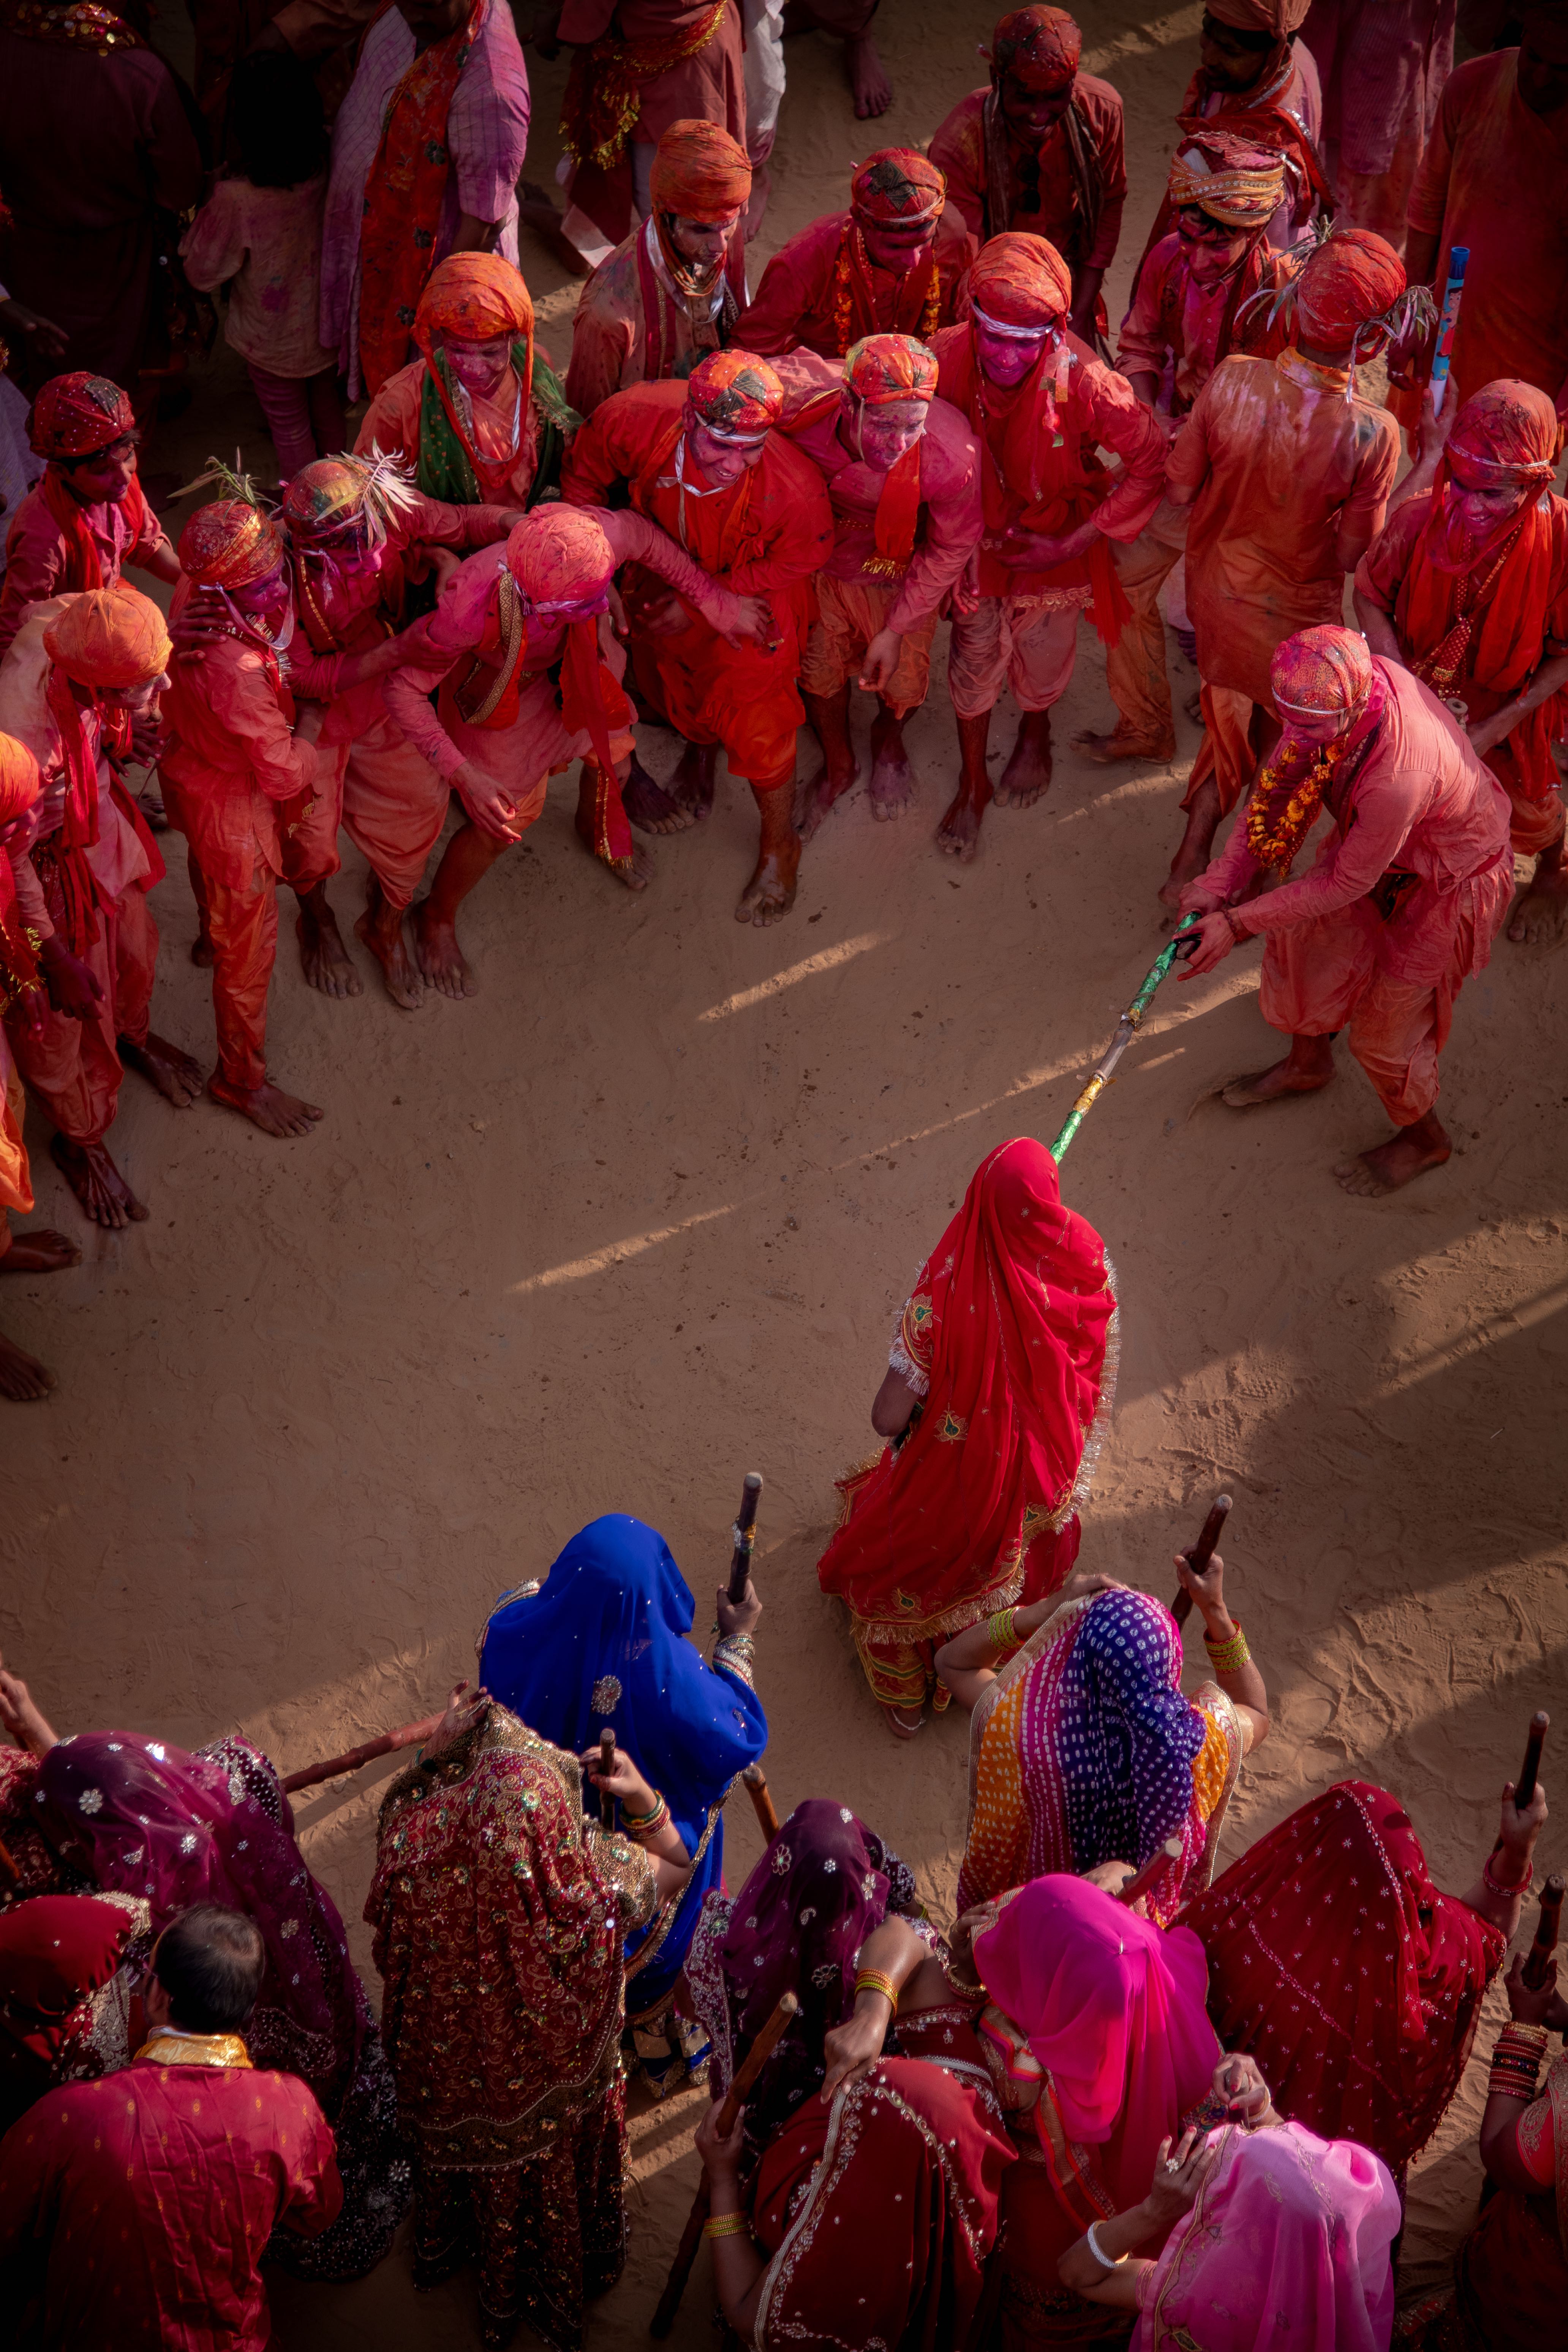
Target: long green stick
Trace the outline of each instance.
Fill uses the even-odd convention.
[[[1058,1165],[1087,1114],[1100,1096],[1137,1031],[1158,988],[1176,958],[1179,940],[1200,920],[1196,915],[1187,915],[1177,927],[1175,934],[1154,962],[1131,1003],[1120,1017],[1112,1043],[1077,1100],[1050,1150]]]

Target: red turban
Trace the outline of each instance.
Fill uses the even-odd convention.
[[[0,732],[0,827],[8,824],[33,806],[41,790],[40,770],[33,751],[15,738]],[[0,851],[0,863],[4,863],[4,853]]]
[[[938,364],[932,353],[913,337],[893,333],[880,333],[865,338],[852,346],[845,357],[844,386],[868,405],[876,406],[916,399],[928,403],[935,397],[939,374]]]
[[[890,149],[875,152],[855,173],[850,188],[853,209],[865,220],[878,226],[934,219],[943,208],[947,185],[945,173],[916,150]]]
[[[75,682],[101,690],[119,690],[154,677],[166,668],[172,650],[163,614],[151,599],[121,582],[111,588],[78,593],[44,633],[43,645],[51,660]]]
[[[283,541],[274,523],[258,508],[244,500],[229,499],[212,502],[197,509],[187,520],[177,545],[181,568],[195,585],[229,590],[251,585],[275,570],[284,557]]]
[[[1238,31],[1270,34],[1277,41],[1285,41],[1301,26],[1309,13],[1311,0],[1205,0],[1205,12],[1220,23]]]
[[[748,204],[753,173],[744,149],[721,126],[708,120],[687,118],[671,123],[658,140],[651,164],[650,194],[653,209],[708,226],[718,222]]]
[[[1405,273],[1400,258],[1382,237],[1360,228],[1335,230],[1307,259],[1298,282],[1297,314],[1309,339],[1334,349],[1349,344],[1360,328],[1391,306],[1405,289]]]
[[[1077,75],[1081,51],[1081,32],[1077,23],[1065,10],[1048,5],[1029,5],[1006,15],[995,26],[990,56],[994,76],[1007,75],[1019,89],[1032,95],[1050,95],[1068,89]]]
[[[121,388],[105,377],[79,371],[51,378],[39,389],[27,424],[31,449],[47,460],[72,459],[89,456],[130,435],[135,428],[131,399]]]
[[[1544,486],[1553,478],[1559,433],[1557,413],[1550,396],[1533,385],[1518,379],[1497,379],[1469,397],[1460,407],[1448,438],[1447,456],[1460,457],[1479,488],[1497,488]]]
[[[497,253],[470,252],[452,255],[436,265],[419,299],[415,323],[415,340],[424,352],[437,334],[476,342],[531,334],[534,314],[530,293],[518,268]]]
[[[1321,625],[1302,630],[1284,640],[1273,655],[1269,681],[1276,704],[1281,715],[1339,715],[1355,712],[1365,700],[1373,684],[1372,656],[1363,635],[1341,625]]]
[[[1064,317],[1071,302],[1071,277],[1066,262],[1050,242],[1031,234],[1009,231],[990,239],[982,248],[970,272],[969,291],[973,310],[987,321],[1002,326],[1044,331]]]
[[[693,370],[687,385],[689,406],[702,425],[719,437],[738,442],[754,442],[762,439],[781,416],[784,394],[778,376],[763,359],[731,348],[708,354]]]
[[[510,532],[505,550],[506,564],[531,607],[543,610],[586,603],[604,588],[616,571],[616,557],[600,524],[590,512],[552,502],[534,509]]]

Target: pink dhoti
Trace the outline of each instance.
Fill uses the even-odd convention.
[[[811,625],[801,658],[798,684],[802,693],[829,698],[858,679],[870,641],[881,632],[901,590],[901,584],[884,585],[841,580],[825,572],[816,578],[817,615]],[[934,610],[898,639],[898,658],[881,698],[900,720],[925,701],[929,682],[931,648],[938,618]]]
[[[953,708],[959,718],[979,717],[992,710],[1005,688],[1021,712],[1047,710],[1065,693],[1074,668],[1079,614],[1090,594],[1087,586],[1069,606],[1046,605],[1037,597],[982,597],[973,614],[952,615],[948,682]]]
[[[474,725],[460,717],[449,682],[443,681],[437,705],[439,721],[456,747],[489,781],[502,788],[512,802],[519,831],[531,825],[542,812],[550,775],[564,772],[575,761],[594,757],[588,730],[567,731],[554,685],[547,674],[530,679],[520,693],[516,720],[502,729]],[[629,729],[610,731],[610,749],[617,764],[629,757],[635,746],[635,736]],[[607,666],[618,676],[625,670],[625,649],[614,641],[605,656]]]

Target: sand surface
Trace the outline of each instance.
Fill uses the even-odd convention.
[[[535,829],[471,900],[466,929],[484,993],[399,1013],[361,954],[366,993],[339,1005],[306,991],[286,926],[269,1015],[272,1074],[328,1109],[313,1139],[277,1144],[208,1104],[178,1115],[130,1076],[111,1147],[153,1213],[122,1237],[86,1229],[28,1119],[40,1218],[84,1234],[79,1270],[3,1286],[4,1327],[60,1373],[52,1402],[5,1413],[3,1648],[63,1728],[126,1725],[195,1745],[237,1725],[289,1770],[438,1705],[492,1604],[602,1510],[632,1510],[662,1528],[695,1588],[704,1635],[743,1470],[763,1470],[759,1677],[773,1731],[766,1764],[782,1811],[807,1794],[841,1798],[889,1837],[946,1912],[963,1837],[965,1725],[954,1716],[895,1747],[812,1570],[834,1517],[833,1476],[865,1454],[891,1315],[979,1159],[1009,1134],[1052,1136],[1162,939],[1157,902],[1195,730],[1171,771],[1092,772],[1062,748],[1076,727],[1110,723],[1102,666],[1087,631],[1045,804],[987,816],[980,861],[961,872],[931,847],[955,761],[942,688],[909,730],[921,781],[917,811],[885,827],[857,793],[808,851],[795,912],[769,932],[731,919],[756,840],[750,795],[726,783],[707,829],[658,845],[656,886],[626,895],[576,845],[564,779]],[[1211,1099],[1218,1083],[1272,1057],[1255,1003],[1256,947],[1191,985],[1173,982],[1066,1162],[1066,1196],[1102,1231],[1120,1276],[1124,1326],[1118,1411],[1085,1525],[1082,1560],[1163,1593],[1215,1490],[1232,1490],[1231,1595],[1269,1684],[1275,1727],[1232,1807],[1226,1857],[1335,1778],[1367,1776],[1404,1793],[1442,1885],[1470,1883],[1536,1705],[1568,1712],[1562,1517],[1563,959],[1504,944],[1462,1000],[1443,1076],[1456,1159],[1394,1202],[1347,1202],[1331,1165],[1384,1132],[1373,1094],[1349,1061],[1326,1096],[1239,1118]],[[763,252],[842,197],[849,159],[930,132],[982,72],[990,7],[886,0],[877,27],[899,94],[883,124],[857,125],[829,44],[795,41]],[[416,2299],[404,2249],[353,2289],[273,2287],[285,2352],[442,2352],[477,2340],[468,2284]],[[1140,30],[1128,9],[1085,7],[1086,47],[1127,94],[1131,194],[1113,319],[1167,167],[1170,120],[1195,59],[1196,6]],[[589,2329],[596,2352],[640,2342],[696,2173],[690,2099],[634,2114],[630,2263]],[[1408,2274],[1438,2261],[1475,2210],[1480,2058],[1413,2186]],[[386,1763],[301,1804],[304,1851],[339,1900],[369,1973],[362,1908]],[[153,1024],[211,1063],[213,1015],[175,836]],[[149,457],[188,477],[210,447],[269,455],[248,384],[221,346],[192,415]],[[563,362],[575,290],[531,247],[546,348]],[[534,174],[551,170],[563,63],[537,68]],[[760,1851],[749,1804],[728,1809],[731,1884]],[[703,2268],[674,2340],[711,2342]],[[335,898],[347,931],[363,872],[347,842]],[[1568,1859],[1554,1824],[1542,1861]]]

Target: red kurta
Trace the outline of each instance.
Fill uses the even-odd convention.
[[[828,359],[842,358],[853,343],[874,333],[897,333],[922,338],[954,320],[956,291],[979,247],[951,204],[941,221],[931,256],[938,276],[934,318],[929,312],[930,274],[927,263],[906,274],[870,266],[862,273],[851,247],[847,259],[847,278],[840,284],[839,260],[855,215],[847,212],[819,218],[794,236],[766,265],[756,298],[742,317],[732,340],[738,349],[774,357],[803,346]]]
[[[30,604],[90,586],[112,587],[126,566],[145,566],[161,550],[174,551],[134,480],[125,501],[79,508],[80,522],[96,552],[100,577],[98,582],[74,577],[68,536],[49,509],[42,480],[19,503],[6,536],[6,568],[0,590],[0,656],[10,646]]]
[[[129,2068],[92,2083],[55,2090],[29,2110],[0,2144],[0,2280],[14,2316],[32,2295],[42,2295],[40,2344],[51,2352],[91,2346],[95,2352],[268,2352],[272,2336],[259,2262],[268,2238],[279,2226],[312,2237],[331,2224],[342,2200],[331,2134],[310,2091],[294,2075],[204,2064],[157,2064],[140,2057]]]
[[[608,172],[588,162],[574,165],[566,184],[571,200],[616,245],[626,234],[634,217],[629,149],[632,142],[654,145],[675,121],[701,118],[720,124],[743,149],[746,143],[746,100],[743,68],[743,30],[740,0],[729,0],[702,45],[662,73],[637,83],[636,117],[617,161]],[[702,36],[716,13],[716,0],[566,0],[558,26],[559,38],[575,46],[596,44],[609,37],[649,57],[684,49]],[[590,76],[605,69],[597,58],[590,67]]]
[[[1142,264],[1131,303],[1120,330],[1117,368],[1122,374],[1152,373],[1163,381],[1168,358],[1173,370],[1168,414],[1184,416],[1219,362],[1234,350],[1268,357],[1286,347],[1287,331],[1282,322],[1270,331],[1255,311],[1237,329],[1237,312],[1258,290],[1277,289],[1291,275],[1281,256],[1261,240],[1244,257],[1234,275],[1216,285],[1199,284],[1194,278],[1188,244],[1174,230],[1156,244]]]
[[[989,89],[977,89],[962,100],[931,137],[928,156],[947,174],[949,203],[957,206],[973,235],[981,240],[1010,229],[1042,236],[1060,252],[1076,277],[1084,267],[1108,268],[1117,250],[1127,189],[1121,96],[1110,84],[1081,70],[1075,79],[1073,103],[1082,139],[1097,158],[1100,201],[1098,220],[1089,225],[1074,170],[1065,121],[1053,126],[1037,157],[1001,125],[1001,146],[1005,150],[1006,193],[989,188],[984,119]],[[1024,168],[1038,166],[1037,195],[1024,181]]]

